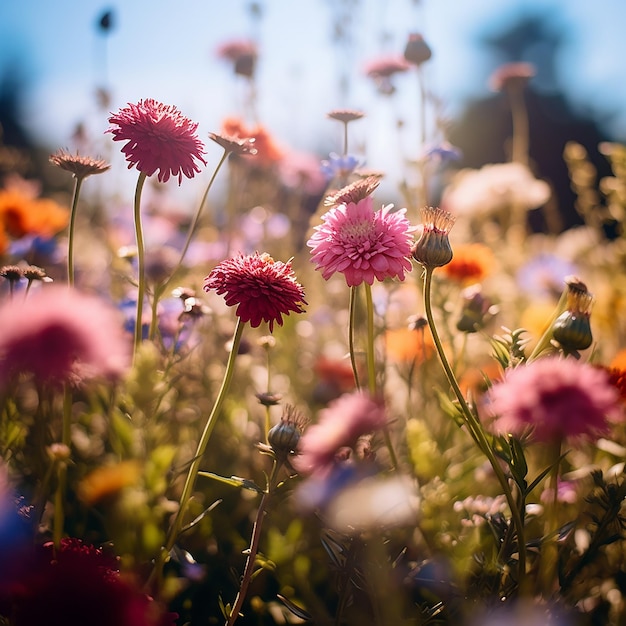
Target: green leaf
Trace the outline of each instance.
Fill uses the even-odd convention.
[[[209,472],[200,471],[197,475],[209,478],[222,483],[238,488],[242,488],[250,490],[260,494],[264,493],[263,489],[261,489],[253,480],[241,478],[236,476],[232,476],[228,478]]]

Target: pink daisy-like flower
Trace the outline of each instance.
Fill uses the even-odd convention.
[[[305,304],[303,287],[296,280],[290,262],[285,263],[273,260],[269,255],[256,253],[247,256],[242,254],[222,262],[212,270],[205,280],[204,291],[214,290],[220,295],[225,294],[225,301],[228,306],[237,305],[236,315],[244,322],[250,322],[252,327],[257,327],[264,321],[269,323],[269,329],[272,333],[274,321],[283,326],[282,314],[287,315],[291,312],[302,313]]]
[[[306,429],[299,442],[298,455],[293,460],[293,465],[299,471],[307,474],[328,468],[332,463],[337,453],[342,447],[353,446],[360,436],[382,429],[385,425],[387,418],[384,406],[365,391],[356,391],[341,396],[329,404],[327,408],[320,411],[317,423]]]
[[[534,439],[541,442],[557,441],[561,439],[595,439],[607,433],[610,423],[624,417],[619,402],[619,394],[604,371],[585,363],[569,358],[545,357],[507,371],[502,382],[494,384],[485,397],[487,412],[495,418],[491,426],[495,432],[520,435],[530,430]]]
[[[369,196],[355,202],[348,202],[330,209],[322,218],[323,223],[315,228],[315,232],[307,243],[311,250],[312,255],[311,260],[322,273],[323,278],[327,280],[336,272],[344,273],[348,286],[357,286],[364,281],[371,285],[375,279],[382,280],[395,277],[404,281],[405,273],[412,268],[410,260],[413,229],[405,216],[406,209],[392,212],[393,205],[384,206],[378,211],[373,211],[373,199]]]
[[[173,105],[166,105],[149,98],[134,104],[130,104],[109,117],[110,128],[106,132],[112,133],[114,141],[127,141],[122,150],[129,164],[129,169],[136,166],[139,171],[150,177],[159,169],[158,180],[166,183],[171,175],[178,176],[180,185],[183,175],[190,178],[201,171],[197,162],[207,165],[202,155],[205,151],[203,143],[197,138],[196,132],[198,125],[187,118]]]
[[[95,296],[89,296],[68,288],[50,286],[31,294],[25,299],[14,299],[0,308],[0,382],[6,383],[12,375],[23,372],[31,372],[40,382],[75,382],[99,376],[112,377],[120,376],[129,364],[129,345],[123,330],[123,324],[117,311]]]

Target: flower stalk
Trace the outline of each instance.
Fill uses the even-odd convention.
[[[138,272],[138,284],[136,313],[134,335],[134,352],[135,354],[142,340],[142,329],[143,305],[146,291],[145,268],[145,248],[141,216],[141,200],[142,190],[147,176],[144,172],[140,172],[137,183],[134,200],[134,224],[137,250]]]
[[[256,516],[251,537],[250,545],[247,551],[247,557],[241,580],[240,587],[226,622],[226,626],[233,626],[240,615],[240,612],[247,594],[250,583],[253,577],[263,524],[271,497],[276,486],[276,480],[278,472],[282,465],[281,461],[275,459],[273,465],[267,488],[262,497]]]
[[[484,453],[491,465],[506,498],[511,514],[514,527],[517,535],[518,553],[518,581],[520,588],[524,588],[524,582],[526,566],[526,551],[524,527],[523,521],[514,496],[508,481],[493,449],[490,445],[479,422],[466,401],[451,367],[440,339],[434,319],[431,303],[432,277],[434,268],[425,268],[423,292],[425,311],[437,353],[449,383],[459,404],[463,420],[470,434],[480,450]]]
[[[212,409],[198,443],[196,452],[189,467],[179,502],[178,509],[168,533],[163,552],[165,556],[171,551],[181,531],[183,518],[193,491],[200,467],[211,436],[230,386],[233,377],[235,361],[238,353],[245,323],[238,317],[232,341],[232,345],[223,380]]]

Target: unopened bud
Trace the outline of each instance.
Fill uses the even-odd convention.
[[[451,214],[439,208],[424,207],[421,212],[423,223],[422,235],[412,247],[412,257],[427,269],[432,269],[446,265],[453,259],[453,253],[448,236],[455,220]]]

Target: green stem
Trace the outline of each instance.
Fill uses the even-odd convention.
[[[58,463],[58,468],[57,483],[54,500],[53,541],[55,548],[59,548],[63,534],[64,524],[64,515],[65,495],[67,480],[67,460],[62,460],[58,459],[53,462]],[[72,400],[72,392],[67,384],[64,389],[63,402],[62,428],[61,443],[69,449],[71,442],[71,422]]]
[[[74,286],[75,281],[74,266],[74,250],[75,228],[78,200],[83,179],[82,177],[76,177],[74,186],[73,197],[70,215],[70,220],[68,236],[68,283],[71,287]]]
[[[158,303],[161,297],[182,265],[197,229],[201,215],[207,200],[209,192],[216,178],[218,173],[230,152],[226,148],[211,177],[198,206],[188,230],[187,236],[179,257],[178,262],[168,278],[161,284],[154,288],[149,335],[149,340],[154,340],[156,335]]]
[[[372,397],[377,397],[377,392],[376,375],[374,341],[374,310],[371,287],[368,283],[364,283],[365,287],[366,301],[367,329],[367,339],[366,348],[368,379],[368,388]],[[393,468],[397,469],[398,465],[397,458],[392,443],[388,426],[384,426],[383,432],[385,443],[390,455],[390,460]]]
[[[145,296],[146,287],[145,278],[145,250],[141,218],[140,203],[143,186],[147,177],[145,173],[141,172],[137,183],[134,201],[134,221],[137,250],[138,268],[138,284],[137,303],[134,336],[134,355],[142,341],[142,329],[143,303]]]
[[[355,350],[354,336],[355,334],[356,300],[356,287],[352,286],[350,289],[349,314],[349,329],[348,333],[349,349],[350,358],[355,382],[357,389],[361,388]]]
[[[179,503],[179,507],[168,534],[164,550],[164,557],[169,554],[177,539],[182,527],[183,518],[195,484],[200,466],[207,448],[208,443],[230,386],[234,372],[234,366],[241,340],[245,323],[238,318],[232,342],[232,346],[227,363],[223,380],[216,399],[197,446],[197,450],[189,467]]]
[[[518,552],[519,556],[518,567],[518,584],[522,589],[525,576],[526,560],[526,548],[524,536],[524,525],[514,497],[504,472],[478,421],[471,410],[462,393],[448,360],[439,337],[432,312],[431,301],[431,292],[433,268],[425,268],[424,293],[424,300],[425,312],[437,352],[444,371],[459,404],[464,421],[473,439],[489,461],[505,495],[511,513],[513,524],[517,533]]]
[[[550,345],[553,335],[553,325],[557,318],[566,310],[567,304],[567,287],[562,293],[555,309],[545,331],[538,341],[530,356],[528,357],[527,362],[529,362],[540,356]]]
[[[374,345],[374,311],[371,287],[368,283],[364,283],[365,288],[366,300],[367,328],[367,334],[366,353],[368,376],[368,388],[371,395],[376,396],[377,389],[376,380],[375,358]]]
[[[427,127],[426,117],[427,95],[424,77],[422,67],[418,65],[417,70],[418,83],[420,99],[420,148],[423,150],[426,144]],[[428,206],[429,200],[429,193],[428,188],[429,184],[428,177],[428,164],[424,158],[420,158],[419,163],[422,187],[421,200],[423,206]]]
[[[282,463],[275,461],[272,470],[267,491],[263,495],[261,502],[257,511],[245,566],[240,585],[240,587],[225,626],[233,626],[238,618],[244,601],[247,594],[248,588],[253,576],[255,564],[259,546],[263,522],[267,512],[267,508],[275,486],[276,477],[280,468]]]
[[[555,583],[557,573],[558,555],[557,537],[558,531],[558,480],[560,468],[562,441],[559,439],[550,446],[548,457],[549,462],[552,466],[549,476],[549,488],[551,492],[550,501],[547,505],[546,520],[544,528],[544,535],[541,547],[541,577],[541,589],[546,597],[550,597]]]
[[[511,108],[513,132],[511,158],[512,162],[517,162],[528,166],[528,144],[529,128],[528,113],[525,102],[524,95],[524,86],[518,87],[512,87],[509,91],[509,97]]]
[[[182,249],[178,263],[172,275],[179,269],[182,264],[187,253],[196,230],[205,204],[210,190],[215,180],[220,169],[230,153],[230,150],[225,150],[218,164],[215,169],[207,186],[197,209],[189,229],[185,243]]]

